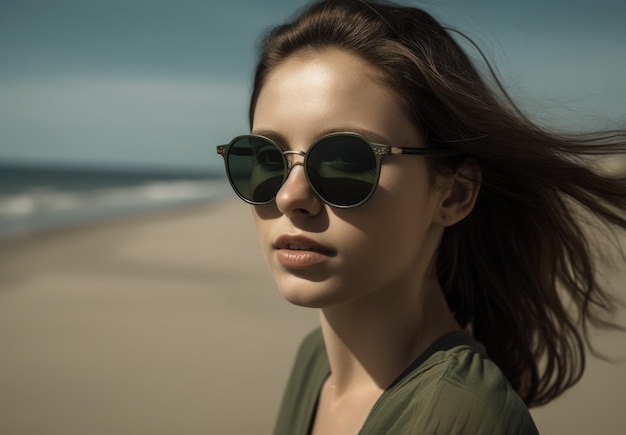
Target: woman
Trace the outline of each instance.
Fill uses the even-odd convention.
[[[231,184],[241,198],[251,203],[263,251],[281,293],[293,304],[320,309],[321,328],[304,339],[288,384],[276,428],[276,434],[537,433],[526,406],[545,404],[578,381],[584,368],[584,343],[587,325],[614,326],[605,320],[614,303],[596,281],[589,245],[581,226],[581,211],[619,229],[626,229],[626,181],[594,173],[583,164],[589,156],[626,152],[623,131],[571,137],[541,130],[516,109],[502,88],[490,89],[449,33],[424,11],[388,3],[351,0],[329,0],[313,4],[293,22],[274,29],[263,42],[249,110],[252,135],[240,136],[217,150],[223,155]],[[569,311],[568,300],[575,302],[577,313]]]

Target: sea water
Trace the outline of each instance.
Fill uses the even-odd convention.
[[[230,193],[227,180],[222,172],[165,171],[137,169],[60,167],[56,166],[6,164],[0,162],[0,239],[26,234],[48,228],[73,225],[79,223],[188,205],[205,203]]]

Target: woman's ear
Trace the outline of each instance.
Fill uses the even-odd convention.
[[[482,174],[479,165],[472,161],[465,161],[453,177],[446,177],[444,193],[439,208],[438,213],[435,217],[435,221],[441,225],[446,227],[454,225],[469,215],[475,204],[481,185]]]

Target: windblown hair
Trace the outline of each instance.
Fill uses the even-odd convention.
[[[605,224],[604,229],[626,230],[626,177],[610,176],[592,169],[588,162],[599,156],[626,153],[626,131],[563,134],[545,130],[534,123],[517,108],[477,47],[490,74],[484,79],[452,35],[464,37],[461,33],[442,27],[432,16],[422,10],[379,1],[329,0],[314,3],[291,23],[274,28],[262,41],[249,112],[251,123],[258,95],[269,72],[288,57],[303,50],[343,49],[362,57],[381,73],[383,82],[396,93],[408,116],[421,130],[428,145],[453,149],[457,156],[429,159],[430,168],[441,173],[454,173],[465,160],[478,165],[482,173],[481,191],[474,209],[466,219],[445,230],[437,255],[437,274],[450,307],[461,326],[468,326],[529,407],[545,404],[578,382],[584,370],[589,327],[620,328],[610,320],[618,304],[598,281],[591,240],[585,229],[590,218]]]

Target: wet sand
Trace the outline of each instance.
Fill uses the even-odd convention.
[[[0,434],[269,434],[299,339],[317,324],[317,312],[291,306],[278,295],[261,255],[248,208],[234,199],[205,206],[53,231],[0,243]],[[579,385],[548,406],[532,411],[542,434],[623,434],[622,418],[626,396],[626,363],[609,364],[590,357],[587,373]],[[626,359],[626,334],[603,334],[598,340],[602,348]],[[626,274],[623,268],[612,272],[611,279],[623,290]]]

